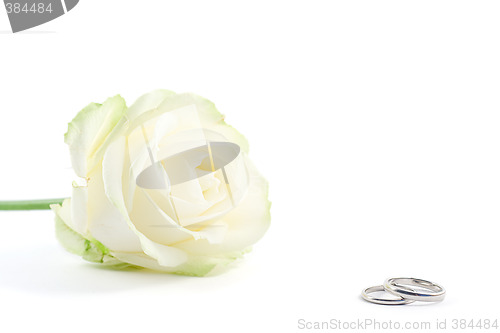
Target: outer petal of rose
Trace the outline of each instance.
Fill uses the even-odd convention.
[[[68,130],[65,136],[65,141],[69,146],[73,168],[78,176],[85,178],[94,167],[97,162],[92,157],[99,148],[116,125],[125,112],[126,108],[125,102],[121,96],[118,95],[105,101],[102,105],[94,103],[89,105],[77,114],[77,115],[68,126]]]
[[[161,266],[174,267],[179,265],[187,261],[188,257],[187,253],[174,247],[168,246],[154,242],[138,230],[130,219],[126,208],[122,190],[122,175],[124,167],[125,143],[125,137],[120,137],[108,147],[108,149],[104,156],[103,163],[103,175],[104,187],[106,195],[110,201],[126,222],[128,226],[139,238],[143,251],[149,256],[157,260]]]
[[[166,90],[155,90],[138,98],[126,111],[123,116],[105,141],[92,157],[95,159],[101,159],[104,155],[109,145],[126,132],[129,127],[131,122],[142,115],[144,113],[155,109],[166,99],[174,95],[174,92]],[[135,191],[135,185],[129,180],[129,188],[124,189],[127,195],[125,201],[128,209],[132,209],[132,201]],[[131,156],[127,156],[128,161]],[[131,173],[128,177],[132,177]]]
[[[155,109],[166,99],[174,95],[174,92],[166,90],[155,90],[138,98],[124,113],[123,116],[108,137],[105,142],[95,153],[94,158],[102,158],[109,144],[124,133],[133,121],[144,113]]]
[[[235,129],[224,122],[224,117],[216,108],[214,104],[210,101],[194,94],[188,93],[183,93],[181,94],[177,94],[167,97],[156,109],[146,112],[145,112],[130,122],[129,132],[142,124],[146,121],[162,114],[168,112],[192,105],[196,107],[202,127],[217,132],[223,135],[228,140],[239,145],[243,152],[248,152],[249,148],[247,139]]]
[[[88,235],[88,215],[87,211],[88,205],[88,191],[87,186],[79,186],[74,181],[71,199],[71,221],[66,221],[70,228],[82,235]]]
[[[133,252],[142,252],[141,244],[138,237],[129,227],[127,222],[116,208],[110,201],[105,193],[102,171],[102,167],[98,167],[89,175],[88,188],[88,202],[87,206],[88,222],[88,233],[109,248],[116,251]],[[120,173],[122,170],[115,170],[116,173]]]
[[[186,250],[195,255],[212,255],[216,256],[237,251],[252,245],[262,237],[270,226],[270,208],[271,204],[268,199],[268,186],[267,182],[260,174],[247,157],[247,164],[250,178],[250,182],[248,192],[242,202],[235,208],[219,220],[227,225],[228,229],[223,242],[218,244],[211,244],[206,240],[201,239],[197,241],[189,240],[177,244],[176,247]]]
[[[110,250],[98,242],[87,239],[69,227],[71,217],[70,216],[71,199],[66,199],[62,205],[52,205],[51,208],[56,214],[56,235],[62,246],[70,252],[81,256],[86,260],[115,267],[125,267],[131,265],[143,267],[159,271],[196,276],[204,276],[218,265],[225,265],[242,256],[245,251],[226,255],[223,257],[216,257],[192,256],[184,263],[176,267],[171,267],[161,266],[157,260],[141,252],[133,253],[113,251]]]
[[[56,226],[55,228],[56,236],[63,247],[70,252],[83,257],[85,260],[110,265],[123,265],[123,263],[109,254],[109,249],[108,249],[97,241],[85,238],[70,227],[71,223],[70,213],[71,199],[66,199],[62,205],[52,205],[51,208],[56,214],[55,218]]]
[[[166,99],[175,95],[175,93],[171,91],[165,90],[155,90],[138,98],[129,108],[126,113],[126,118],[130,121],[135,119],[143,113],[155,109]]]
[[[123,253],[111,252],[112,255],[121,261],[129,264],[159,271],[177,274],[196,276],[204,276],[218,266],[224,266],[243,256],[243,255],[250,250],[245,250],[232,253],[219,257],[194,256],[190,256],[186,262],[176,267],[167,267],[159,265],[157,261],[147,255],[139,253]]]

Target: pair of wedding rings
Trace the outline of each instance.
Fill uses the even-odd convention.
[[[375,286],[367,288],[362,291],[362,298],[367,301],[373,303],[385,305],[400,305],[409,304],[416,301],[427,302],[438,302],[444,299],[446,291],[441,285],[426,280],[414,278],[390,278],[385,281],[383,285]],[[398,298],[389,298],[375,297],[369,294],[386,291]]]

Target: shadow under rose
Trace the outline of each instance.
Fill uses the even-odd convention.
[[[31,292],[54,294],[55,293],[67,294],[76,293],[108,293],[154,286],[158,285],[173,284],[177,287],[198,278],[168,274],[137,268],[129,268],[120,270],[107,268],[98,264],[87,263],[80,258],[64,252],[56,247],[45,247],[30,251],[25,250],[0,253],[0,286]]]

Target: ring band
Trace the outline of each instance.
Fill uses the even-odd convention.
[[[400,305],[409,304],[414,302],[414,300],[404,298],[398,295],[399,299],[381,298],[374,297],[368,294],[375,292],[385,291],[385,289],[383,285],[378,285],[380,286],[375,286],[364,289],[361,294],[362,298],[367,301],[372,303],[386,305]],[[414,291],[413,290],[409,288],[407,290],[412,291]]]
[[[389,278],[384,283],[383,288],[388,292],[403,299],[416,301],[429,302],[438,302],[443,300],[446,292],[444,288],[438,284],[426,280],[414,278]],[[426,293],[416,291],[405,286],[419,287],[419,288],[431,291]]]

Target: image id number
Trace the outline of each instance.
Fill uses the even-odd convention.
[[[20,13],[33,14],[41,14],[46,12],[51,13],[53,11],[50,3],[46,5],[43,3],[34,3],[30,5],[29,6],[26,2],[23,6],[19,3],[6,3],[5,6],[6,6],[7,14],[15,13],[16,14]]]

